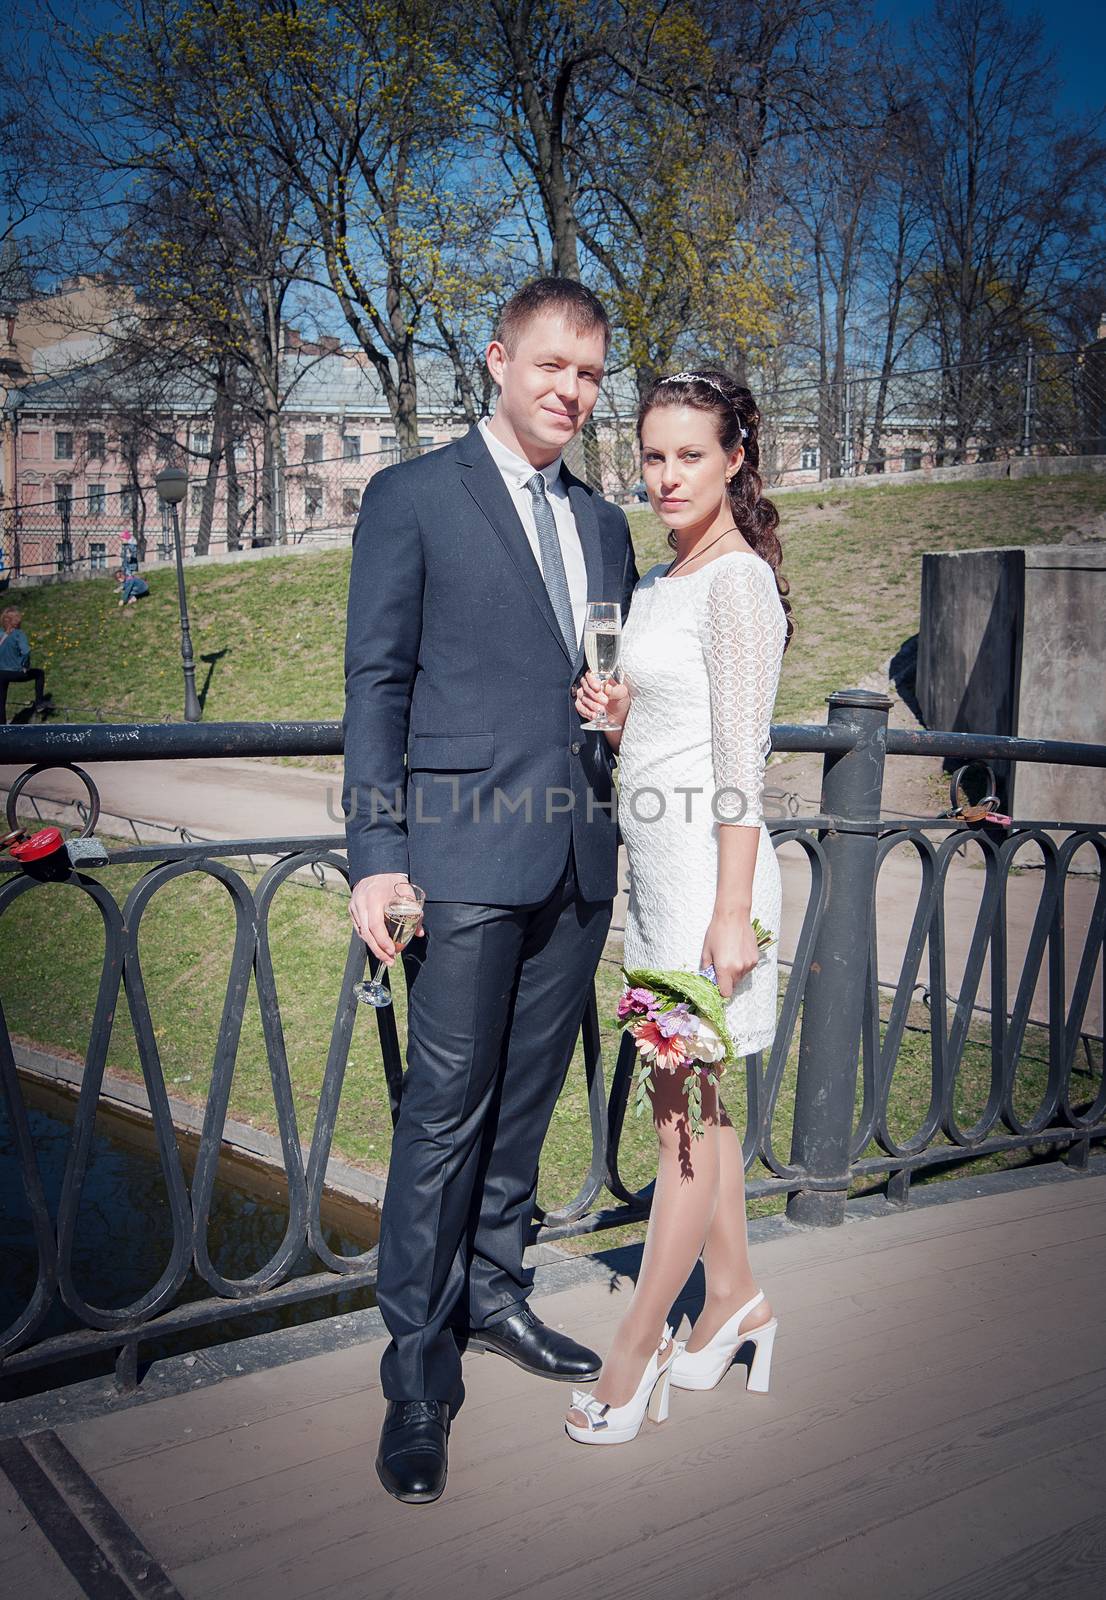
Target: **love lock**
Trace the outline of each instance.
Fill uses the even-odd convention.
[[[999,797],[996,791],[995,775],[992,768],[985,762],[972,762],[961,767],[953,774],[950,785],[950,808],[938,814],[940,819],[961,821],[972,825],[984,822],[1006,827],[1011,827],[1012,818],[998,812]],[[971,802],[961,796],[961,786],[965,773],[978,767],[986,776],[987,791],[978,802]]]
[[[66,841],[57,827],[46,827],[26,838],[20,829],[7,836],[9,852],[28,875],[43,881],[64,881],[72,871],[108,865],[109,855],[101,840],[90,836]],[[8,843],[13,838],[19,842]]]
[[[99,796],[94,783],[85,771],[68,763],[44,763],[29,769],[20,775],[9,791],[6,810],[10,831],[0,843],[30,876],[43,881],[64,881],[72,871],[108,865],[109,857],[106,846],[92,833],[100,813]],[[89,812],[84,828],[79,836],[66,841],[57,827],[46,827],[28,837],[25,830],[18,827],[16,822],[18,800],[27,784],[38,772],[60,768],[74,772],[83,782],[89,794]]]
[[[72,864],[61,831],[55,827],[47,827],[11,846],[10,853],[28,875],[41,881],[61,881],[67,878],[72,870]]]

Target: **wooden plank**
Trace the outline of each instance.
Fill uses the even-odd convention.
[[[82,1591],[37,1526],[28,1510],[4,1474],[0,1472],[0,1592],[11,1597],[23,1595],[48,1600],[84,1600]]]
[[[600,1593],[612,1600],[637,1600],[645,1570],[652,1594],[723,1592],[723,1581],[745,1580],[795,1554],[818,1550],[833,1538],[855,1538],[873,1524],[937,1496],[942,1498],[1055,1450],[1058,1429],[1067,1426],[1086,1384],[1082,1376],[1059,1388],[1047,1404],[1038,1396],[950,1416],[940,1404],[938,1425],[864,1449],[855,1431],[839,1423],[842,1438],[853,1437],[857,1457],[831,1462],[815,1447],[816,1465],[803,1469],[812,1454],[807,1434],[792,1435],[775,1451],[765,1439],[696,1446],[679,1457],[662,1456],[628,1482],[604,1483],[597,1469],[570,1499],[543,1503],[543,1520],[520,1541],[508,1520],[472,1539],[463,1532],[427,1559],[373,1565],[374,1578],[393,1600],[429,1593],[436,1575],[449,1574],[456,1591],[501,1600],[524,1592],[530,1600],[551,1600],[564,1593],[568,1575],[580,1592]],[[328,1600],[356,1592],[356,1574],[345,1574],[328,1585],[318,1569],[313,1581],[286,1592]],[[1095,1403],[1079,1410],[1095,1437],[1106,1431],[1106,1374],[1099,1376]],[[236,1591],[246,1600],[264,1592],[248,1583]],[[514,1504],[531,1504],[523,1481]]]
[[[1049,1596],[1073,1600],[1101,1600],[1106,1572],[1106,1535],[1100,1502],[1096,1513],[1076,1523],[1061,1528],[997,1561],[991,1569],[978,1568],[926,1595],[925,1600],[1048,1600]]]
[[[249,1550],[248,1539],[228,1549],[227,1533],[208,1523],[216,1546],[206,1546],[204,1529],[192,1529],[176,1551],[186,1592],[261,1595],[269,1584],[288,1596],[315,1592],[320,1572],[348,1559],[353,1569],[334,1578],[364,1579],[370,1569],[388,1593],[415,1593],[434,1571],[455,1573],[463,1592],[482,1592],[489,1573],[471,1570],[474,1550],[507,1560],[516,1523],[504,1517],[503,1506],[541,1505],[541,1523],[526,1526],[527,1549],[561,1559],[568,1527],[577,1562],[618,1539],[641,1499],[653,1504],[661,1484],[672,1515],[681,1522],[687,1500],[700,1517],[717,1504],[727,1507],[734,1491],[736,1439],[742,1460],[754,1453],[764,1482],[786,1494],[795,1475],[831,1472],[857,1452],[882,1447],[899,1457],[909,1432],[950,1425],[967,1413],[992,1419],[1023,1395],[1036,1367],[1042,1331],[1023,1342],[1018,1363],[995,1374],[989,1352],[970,1373],[988,1403],[972,1397],[963,1370],[917,1372],[895,1397],[892,1413],[882,1393],[870,1396],[871,1376],[862,1362],[851,1383],[827,1402],[816,1376],[790,1417],[773,1397],[746,1397],[738,1381],[712,1395],[680,1395],[674,1423],[647,1431],[631,1450],[589,1451],[570,1445],[556,1431],[564,1401],[550,1396],[558,1410],[545,1427],[515,1413],[493,1436],[474,1441],[484,1459],[480,1464],[454,1446],[454,1484],[431,1518],[417,1516],[421,1508],[397,1508],[374,1490],[371,1445],[342,1464],[363,1490],[349,1497],[337,1480],[325,1486],[308,1479],[311,1503],[296,1502],[292,1483],[286,1498],[268,1499],[256,1530],[257,1548]],[[1097,1339],[1089,1337],[1072,1390],[1080,1394],[1100,1358]],[[528,1586],[544,1574],[527,1570]]]
[[[146,1515],[172,1506],[179,1525],[184,1524],[192,1487],[205,1503],[254,1483],[276,1489],[273,1476],[300,1474],[307,1466],[361,1445],[373,1447],[384,1405],[375,1386],[367,1386],[353,1405],[349,1395],[281,1412],[267,1412],[252,1421],[237,1408],[221,1432],[199,1426],[196,1433],[119,1466],[100,1465],[96,1474],[126,1506],[136,1491]],[[851,1324],[827,1330],[813,1316],[795,1323],[785,1315],[779,1342],[789,1380],[788,1396],[822,1395],[827,1375],[843,1365],[846,1382],[873,1382],[881,1352],[893,1344],[898,1359],[884,1378],[882,1393],[893,1394],[899,1383],[899,1363],[911,1365],[935,1343],[956,1363],[964,1357],[952,1350],[951,1339],[970,1335],[976,1361],[988,1362],[996,1339],[980,1316],[977,1301],[986,1298],[988,1316],[1001,1331],[1024,1310],[1025,1287],[988,1279],[969,1297],[955,1284],[934,1283],[930,1294],[905,1309],[887,1300],[874,1313],[865,1306]],[[490,1355],[465,1362],[470,1397],[458,1420],[455,1437],[470,1465],[480,1466],[487,1457],[514,1454],[501,1438],[505,1417],[515,1418],[519,1401],[542,1416],[547,1438],[556,1436],[567,1399],[566,1389],[541,1382]],[[197,1412],[217,1413],[225,1385],[190,1396]],[[1069,1279],[1075,1263],[1063,1260],[1067,1250],[1048,1263],[1058,1286]],[[573,1291],[577,1306],[605,1306],[605,1290]],[[268,1375],[288,1386],[299,1369]],[[65,1431],[83,1440],[93,1423]],[[375,1366],[378,1349],[364,1351],[365,1366]]]
[[[451,1486],[435,1508],[401,1507],[380,1492],[372,1467],[383,1404],[375,1378],[379,1346],[335,1353],[64,1430],[65,1440],[130,1519],[188,1596],[262,1596],[423,1595],[436,1586],[503,1600],[525,1589],[548,1600],[565,1585],[641,1595],[644,1572],[658,1594],[686,1590],[684,1556],[693,1547],[700,1586],[727,1582],[763,1563],[794,1563],[934,1507],[951,1492],[970,1494],[1020,1464],[1046,1460],[1059,1439],[1079,1438],[1106,1404],[1099,1373],[1106,1297],[1089,1265],[1101,1259],[1106,1223],[1106,1180],[1084,1179],[817,1234],[791,1235],[758,1247],[754,1256],[782,1319],[774,1393],[747,1397],[737,1372],[713,1395],[677,1395],[671,1422],[621,1451],[587,1451],[569,1444],[559,1429],[568,1391],[536,1380],[491,1356],[465,1361],[470,1398],[453,1432]],[[615,1290],[595,1282],[538,1302],[540,1313],[602,1349],[628,1298],[629,1279]]]
[[[841,1314],[847,1323],[855,1309],[863,1313],[887,1302],[885,1290],[895,1284],[920,1301],[929,1301],[936,1287],[908,1251],[941,1240],[941,1278],[978,1263],[996,1262],[995,1284],[1005,1280],[1016,1259],[1061,1245],[1073,1251],[1106,1233],[1106,1179],[1087,1179],[1074,1186],[1076,1193],[1100,1184],[1098,1206],[1089,1218],[1082,1202],[1059,1209],[1039,1203],[1052,1196],[1044,1190],[996,1198],[1022,1201],[1005,1225],[1009,1236],[1000,1239],[997,1222],[921,1233],[910,1215],[859,1225],[852,1232],[863,1235],[871,1247],[853,1259],[857,1269],[845,1279],[837,1268],[843,1258],[832,1249],[840,1230],[790,1236],[754,1250],[754,1261],[778,1308],[801,1335],[806,1329],[800,1314],[809,1310],[825,1329],[827,1316]],[[254,1374],[66,1429],[66,1441],[90,1471],[219,1432],[266,1415],[277,1416],[325,1398],[363,1393],[378,1388],[378,1349],[366,1346],[307,1359],[285,1368]],[[591,1338],[594,1330],[613,1327],[621,1316],[633,1282],[622,1278],[619,1289],[593,1300],[576,1289],[542,1299],[542,1316],[582,1338]],[[792,1257],[795,1246],[805,1246],[831,1258],[799,1266]],[[994,1200],[972,1201],[935,1209],[944,1212],[983,1211]],[[530,1380],[518,1372],[514,1390],[523,1393]],[[1025,1199],[1037,1202],[1036,1213],[1026,1216]],[[1072,1187],[1058,1184],[1058,1191],[1074,1200]]]
[[[378,1357],[369,1360],[365,1354],[374,1346],[368,1344],[327,1353],[264,1371],[252,1373],[103,1416],[59,1430],[87,1470],[96,1473],[103,1467],[176,1447],[183,1442],[295,1409],[306,1409],[325,1400],[379,1388]]]
[[[1053,1454],[1025,1463],[858,1534],[852,1530],[804,1559],[746,1575],[767,1600],[855,1600],[858,1593],[893,1594],[896,1600],[1033,1600],[1054,1594],[1068,1600],[1097,1600],[1102,1590],[1104,1520],[1100,1470],[1104,1440],[1100,1437],[1059,1443]],[[699,1600],[726,1600],[733,1594],[733,1569],[727,1565],[711,1587],[700,1591]]]

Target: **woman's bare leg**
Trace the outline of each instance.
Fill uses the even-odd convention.
[[[749,1261],[743,1155],[738,1134],[722,1107],[717,1135],[718,1151],[718,1197],[702,1250],[706,1291],[705,1302],[686,1345],[690,1352],[701,1350],[729,1318],[756,1294],[758,1286]],[[766,1300],[748,1314],[742,1325],[746,1331],[766,1323],[773,1315]]]
[[[654,1073],[653,1115],[659,1143],[658,1174],[639,1274],[631,1301],[613,1339],[600,1377],[592,1390],[597,1399],[616,1407],[631,1400],[650,1358],[660,1342],[668,1313],[691,1273],[703,1247],[718,1195],[718,1136],[716,1091],[705,1085],[703,1091],[704,1135],[699,1139],[691,1139],[682,1074],[663,1070]],[[577,1412],[569,1412],[569,1420],[584,1422]]]

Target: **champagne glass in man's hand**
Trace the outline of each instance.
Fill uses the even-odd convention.
[[[621,608],[618,602],[588,602],[584,633],[585,654],[590,671],[603,688],[615,675],[618,665],[621,641]],[[603,710],[595,719],[580,724],[586,730],[615,731],[618,726],[609,721]]]
[[[425,903],[425,892],[417,886],[405,881],[395,883],[384,908],[385,929],[397,952],[403,950],[419,928]],[[387,963],[381,958],[371,979],[355,984],[353,992],[358,1000],[379,1009],[392,1004],[391,992],[381,981]]]

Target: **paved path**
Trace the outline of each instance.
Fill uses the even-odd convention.
[[[167,839],[165,828],[183,824],[199,837],[217,839],[314,836],[341,833],[341,775],[243,759],[215,761],[163,761],[90,764],[88,770],[99,788],[105,817],[102,830],[126,837],[127,830],[110,818],[136,818],[153,825],[137,829],[145,839]],[[920,878],[911,848],[897,850],[881,871],[877,908],[879,931],[879,977],[883,984],[894,984],[900,971]],[[984,879],[974,849],[954,864],[946,884],[945,933],[949,995],[957,996]],[[1007,900],[1010,997],[1014,996],[1041,890],[1042,873],[1032,870],[1010,878]],[[785,893],[781,954],[792,959],[810,884],[804,854],[796,844],[781,848]],[[1097,890],[1097,880],[1073,877],[1068,887],[1065,962],[1070,996]],[[33,793],[62,800],[84,794],[81,785],[69,774],[43,774],[33,782]],[[1100,968],[1085,1021],[1085,1030],[1101,1037],[1103,1029],[1103,987]],[[623,858],[621,877],[623,888],[616,903],[612,928],[619,935],[625,924],[627,869]],[[1031,1012],[1037,1021],[1048,1021],[1047,976],[1041,976]],[[20,769],[0,766],[0,790],[6,792]],[[978,998],[985,1004],[989,997],[989,972],[984,968]],[[928,983],[928,958],[924,956],[918,981]]]
[[[433,1507],[401,1507],[379,1489],[372,1466],[384,1403],[376,1379],[380,1343],[352,1346],[0,1444],[0,1590],[12,1596],[216,1600],[430,1600],[576,1600],[589,1594],[609,1600],[854,1600],[861,1594],[908,1600],[1088,1600],[1101,1594],[1106,1538],[1101,1463],[1106,1441],[1106,1282],[1098,1269],[1106,1242],[1106,1177],[1062,1174],[1048,1182],[806,1233],[780,1229],[752,1255],[781,1321],[770,1395],[747,1395],[740,1366],[711,1394],[674,1393],[670,1420],[624,1448],[583,1449],[560,1432],[566,1393],[491,1356],[465,1357],[468,1400],[454,1426],[448,1492]],[[608,1273],[536,1302],[543,1317],[604,1349],[631,1289],[630,1279]]]

